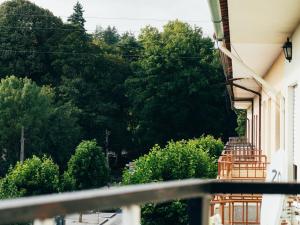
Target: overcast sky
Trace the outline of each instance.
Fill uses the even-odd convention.
[[[79,0],[83,6],[85,11],[84,15],[86,20],[86,29],[90,32],[94,31],[97,24],[106,27],[109,25],[115,26],[120,32],[129,31],[136,33],[143,27],[149,24],[161,28],[163,24],[170,20],[179,19],[188,22],[193,25],[195,24],[203,28],[204,34],[206,36],[211,36],[213,32],[212,24],[210,21],[210,15],[208,9],[207,0]],[[66,22],[67,17],[72,13],[73,7],[77,0],[31,0],[31,1],[44,8],[48,9],[61,18]],[[0,0],[1,4],[5,0]]]

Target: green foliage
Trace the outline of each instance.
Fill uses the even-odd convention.
[[[205,134],[211,134],[224,137],[229,136],[233,128],[231,125],[233,120],[232,113],[228,110],[225,98],[226,93],[224,84],[224,78],[221,66],[217,59],[214,44],[210,38],[204,37],[200,28],[196,27],[193,28],[188,24],[177,21],[170,21],[164,28],[163,32],[159,32],[157,28],[149,27],[143,29],[139,38],[139,42],[142,46],[141,55],[133,65],[134,74],[126,80],[126,85],[130,103],[130,110],[132,117],[130,128],[135,137],[136,143],[146,149],[156,143],[163,144],[172,139],[177,140],[191,138]]]
[[[75,5],[73,12],[66,23],[48,11],[26,0],[10,0],[0,4],[0,25],[1,29],[0,46],[3,50],[0,56],[0,79],[12,74],[19,78],[27,77],[39,85],[48,85],[52,88],[44,87],[48,99],[36,108],[43,117],[33,121],[34,116],[26,115],[33,123],[25,128],[26,141],[25,150],[28,157],[33,154],[40,155],[44,153],[50,154],[63,170],[79,138],[87,140],[96,139],[100,145],[104,145],[106,129],[111,132],[106,146],[122,160],[121,151],[126,150],[131,158],[139,156],[142,149],[148,149],[155,144],[165,145],[168,140],[178,140],[198,137],[204,134],[210,134],[224,138],[233,135],[235,124],[235,116],[227,106],[224,79],[220,62],[212,40],[203,36],[201,29],[178,21],[172,21],[166,24],[162,32],[151,26],[144,28],[138,38],[128,32],[121,34],[114,27],[98,28],[94,34],[88,34],[85,29],[84,9],[78,1]],[[19,118],[13,119],[14,114],[27,114],[28,109],[19,113],[14,107],[16,102],[0,108],[13,116],[6,122],[0,123],[0,141],[1,166],[0,176],[18,159],[20,126]],[[33,94],[22,103],[32,107],[36,101]]]
[[[103,27],[98,26],[96,29],[94,36],[94,39],[103,41],[103,42],[109,46],[109,45],[113,45],[118,43],[120,40],[120,35],[118,33],[117,29],[114,27],[109,26],[105,29],[101,28]]]
[[[154,146],[148,154],[141,157],[133,162],[133,167],[125,170],[123,174],[123,184],[136,184],[180,179],[195,178],[215,178],[217,171],[217,162],[215,156],[220,153],[220,149],[223,145],[221,141],[215,139],[211,136],[186,141],[184,140],[175,142],[171,141],[163,148],[157,145]],[[186,205],[185,201],[175,201],[175,202],[164,204],[149,204],[143,208],[143,225],[187,224]]]
[[[203,136],[200,138],[192,140],[190,141],[192,142],[199,148],[201,148],[207,152],[211,158],[218,159],[222,152],[224,147],[224,145],[221,139],[216,139],[212,136],[210,135],[206,135],[208,136]]]
[[[46,52],[55,51],[57,50],[57,45],[60,41],[61,37],[61,30],[64,25],[60,18],[54,16],[50,11],[43,9],[32,3],[26,0],[13,0],[7,1],[0,5],[0,24],[1,30],[0,47],[1,51],[0,58],[0,78],[14,73],[17,77],[28,77],[40,84],[55,84],[58,80],[57,74],[54,72],[52,67],[53,55],[46,54]],[[29,15],[40,15],[37,17]]]
[[[68,18],[68,22],[69,22],[74,25],[84,29],[84,25],[86,21],[85,20],[83,16],[83,11],[84,13],[82,5],[77,1],[77,2],[74,7],[73,9],[74,11],[72,15]]]
[[[65,171],[61,177],[61,182],[60,191],[64,192],[69,191],[71,191],[75,189],[76,181],[74,177],[67,171]]]
[[[21,128],[23,125],[25,132],[25,156],[30,158],[33,154],[42,155],[46,153],[52,155],[56,162],[62,164],[71,154],[70,150],[74,147],[79,135],[79,130],[76,124],[77,121],[75,116],[77,108],[69,104],[58,105],[54,103],[53,98],[54,94],[52,89],[46,86],[40,87],[29,79],[25,78],[18,78],[12,76],[0,80],[0,155],[2,156],[0,159],[1,166],[0,171],[0,175],[4,174],[10,165],[14,165],[19,158],[20,140]]]
[[[235,112],[237,116],[237,127],[235,129],[236,133],[237,131],[238,136],[242,137],[246,135],[246,129],[247,115],[247,111],[245,110],[240,110],[236,109]]]
[[[25,160],[23,164],[18,162],[15,167],[10,169],[6,176],[1,180],[0,185],[0,199],[8,198],[12,198],[24,196],[28,196],[46,194],[58,192],[59,188],[59,169],[57,165],[53,162],[51,158],[44,157],[40,158],[34,155],[32,158]]]
[[[65,189],[72,188],[72,187],[77,190],[87,189],[101,187],[107,184],[109,180],[109,170],[107,166],[105,157],[101,147],[98,146],[96,140],[90,141],[82,141],[77,147],[75,153],[71,158],[68,163],[68,169],[64,175],[65,181],[66,181],[65,185]]]
[[[180,225],[188,225],[187,205],[187,201],[172,201],[174,202],[167,203],[163,203],[158,205],[156,204],[147,204],[142,210],[142,225],[169,225],[173,224]]]

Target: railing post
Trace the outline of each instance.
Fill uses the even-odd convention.
[[[132,205],[128,206],[122,207],[122,225],[140,225],[141,223],[141,211],[140,206],[136,205]]]
[[[210,198],[207,196],[203,196],[198,198],[188,200],[188,206],[189,220],[189,224],[192,225],[208,225],[209,223],[209,216]]]
[[[53,219],[45,219],[43,220],[38,219],[34,220],[34,221],[33,225],[56,225],[55,220]]]

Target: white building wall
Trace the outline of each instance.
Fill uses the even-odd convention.
[[[271,161],[273,153],[282,147],[286,152],[286,165],[289,171],[289,179],[293,180],[293,164],[298,164],[298,182],[300,175],[300,26],[298,26],[291,38],[293,45],[293,58],[290,63],[285,59],[283,51],[278,57],[263,78],[277,91],[277,97],[276,101],[269,95],[267,90],[261,89],[262,101],[262,150],[267,156],[269,161]],[[299,84],[298,95],[296,96],[298,104],[295,109],[293,107],[294,102],[293,90],[294,86]],[[254,111],[254,115],[258,115],[259,106],[258,102],[258,98],[255,98]],[[252,120],[251,107],[248,110],[248,118]],[[294,122],[294,110],[299,118]],[[295,123],[298,123],[299,128],[295,130]]]
[[[286,139],[287,159],[287,165],[289,168],[289,178],[292,179],[293,177],[293,170],[292,168],[293,164],[296,164],[298,168],[298,180],[299,182],[300,168],[300,108],[300,104],[297,104],[294,109],[293,106],[294,96],[296,102],[300,103],[300,91],[299,87],[300,83],[300,25],[294,32],[291,38],[293,45],[293,57],[290,63],[285,60],[284,73],[285,74],[284,81],[284,87],[283,89],[287,104],[285,109],[287,113],[285,118],[286,120],[286,132],[287,136]],[[296,85],[298,85],[295,97],[293,90]],[[293,112],[295,112],[296,119],[293,118]]]

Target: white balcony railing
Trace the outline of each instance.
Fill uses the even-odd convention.
[[[140,205],[151,202],[159,203],[169,201],[176,199],[192,199],[189,201],[190,209],[190,225],[208,224],[210,199],[210,195],[215,194],[228,193],[232,194],[236,193],[255,194],[300,194],[300,184],[296,183],[284,183],[232,182],[216,180],[205,180],[195,179],[193,180],[186,180],[158,183],[128,186],[105,189],[100,189],[74,192],[23,198],[0,201],[0,224],[10,224],[19,222],[34,221],[34,224],[55,224],[53,218],[58,215],[65,215],[93,209],[99,209],[103,210],[117,208],[122,208],[123,225],[140,225]]]

